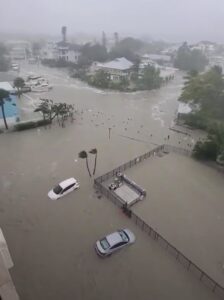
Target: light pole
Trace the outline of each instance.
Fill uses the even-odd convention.
[[[108,128],[109,132],[109,138],[110,140],[111,133],[111,129],[113,128]]]

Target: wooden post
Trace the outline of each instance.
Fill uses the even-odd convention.
[[[111,133],[111,129],[113,128],[108,128],[109,132],[109,139],[110,141]]]

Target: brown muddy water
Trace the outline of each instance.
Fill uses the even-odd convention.
[[[0,135],[0,188],[1,192],[0,211],[0,225],[6,237],[15,265],[11,272],[15,285],[22,300],[96,299],[194,299],[216,299],[212,293],[200,284],[192,275],[188,273],[167,253],[151,240],[118,210],[114,205],[104,198],[98,198],[93,188],[93,180],[88,177],[84,161],[78,159],[78,152],[84,149],[88,150],[94,147],[98,149],[99,157],[96,176],[103,173],[164,141],[170,135],[169,142],[187,147],[197,139],[198,133],[188,137],[171,132],[169,128],[174,117],[182,82],[181,76],[178,75],[172,83],[158,91],[127,94],[97,91],[69,78],[62,72],[41,67],[36,67],[37,71],[43,75],[47,75],[55,88],[48,94],[30,94],[22,99],[26,106],[22,113],[26,117],[32,114],[33,107],[40,96],[74,103],[78,111],[75,121],[62,128],[57,125],[47,129],[42,128],[21,132]],[[135,234],[137,239],[135,244],[106,259],[99,259],[94,250],[94,242],[104,235],[121,227],[129,227]],[[57,201],[50,201],[47,196],[48,191],[58,182],[73,175],[80,183],[80,189]],[[110,141],[108,137],[108,128],[112,128]],[[23,72],[28,72],[30,67],[24,65]],[[93,157],[89,157],[91,168],[93,163]]]

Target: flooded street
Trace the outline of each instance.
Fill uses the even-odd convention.
[[[70,78],[62,71],[35,66],[23,66],[21,75],[31,71],[47,77],[54,87],[51,92],[39,94],[27,94],[21,99],[26,105],[22,106],[21,115],[26,119],[33,117],[32,112],[40,97],[74,104],[78,111],[73,123],[67,123],[65,129],[56,124],[49,128],[42,128],[0,135],[0,155],[1,159],[0,184],[1,195],[0,212],[1,227],[5,235],[15,266],[11,272],[17,290],[22,300],[40,300],[78,299],[82,300],[117,299],[143,300],[148,299],[216,299],[212,292],[202,286],[198,280],[184,270],[174,259],[138,228],[116,207],[105,198],[98,198],[93,188],[93,178],[89,179],[84,160],[78,159],[78,153],[82,150],[98,149],[98,162],[96,176],[102,174],[137,155],[141,154],[159,144],[166,142],[169,134],[169,143],[186,147],[200,135],[196,132],[190,137],[170,131],[178,104],[177,100],[182,86],[182,77],[179,73],[173,82],[157,91],[130,93],[124,93],[100,91]],[[137,237],[135,244],[106,259],[97,258],[94,248],[95,241],[108,233],[122,227],[129,227]],[[48,200],[47,193],[57,183],[72,176],[80,182],[80,189],[57,201]],[[89,156],[90,164],[92,169],[94,157]],[[109,140],[109,128],[111,128],[111,137]]]

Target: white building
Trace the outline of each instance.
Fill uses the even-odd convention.
[[[115,59],[114,60],[109,62],[103,63],[94,63],[92,69],[93,73],[95,71],[102,70],[106,72],[110,75],[110,79],[114,81],[120,81],[122,77],[123,78],[128,78],[130,75],[132,68],[134,65],[134,64],[125,58],[123,57]]]
[[[48,42],[44,48],[42,49],[41,54],[41,58],[44,59],[56,59],[57,55],[56,43],[54,42]]]
[[[215,44],[211,42],[206,42],[206,41],[204,42],[200,42],[196,44],[190,46],[191,50],[200,50],[203,54],[208,55],[210,55],[214,53],[216,48],[216,45]]]
[[[30,42],[24,41],[8,41],[6,44],[8,48],[9,46],[10,52],[10,56],[12,61],[17,60],[25,60],[27,57],[27,51],[31,51],[31,46]]]
[[[79,58],[81,54],[77,45],[62,41],[57,43],[51,42],[47,43],[46,47],[43,49],[42,54],[42,59],[47,59],[62,60],[68,62],[77,63]]]
[[[57,44],[56,50],[57,48],[57,58],[58,60],[62,60],[70,62],[77,63],[80,55],[81,55],[80,50],[79,52],[79,48],[77,45],[68,43],[63,41],[59,42]]]
[[[141,59],[144,61],[154,61],[152,62],[163,64],[172,62],[171,61],[171,57],[169,55],[153,54],[147,54],[143,55]]]
[[[218,66],[222,68],[223,74],[224,72],[224,57],[222,56],[211,56],[209,59],[209,67]]]
[[[178,106],[178,108],[176,114],[176,124],[178,125],[182,125],[184,122],[183,118],[186,114],[187,115],[192,112],[192,108],[191,107],[188,103],[184,103],[180,102]]]
[[[164,79],[165,80],[169,78],[174,77],[175,73],[176,73],[177,69],[172,67],[158,64],[156,60],[161,61],[161,59],[162,57],[164,61],[170,61],[170,57],[165,55],[155,55],[157,54],[150,55],[146,54],[141,57],[141,61],[139,65],[139,74],[141,78],[145,68],[148,66],[152,66],[155,68],[160,70],[160,77]]]

